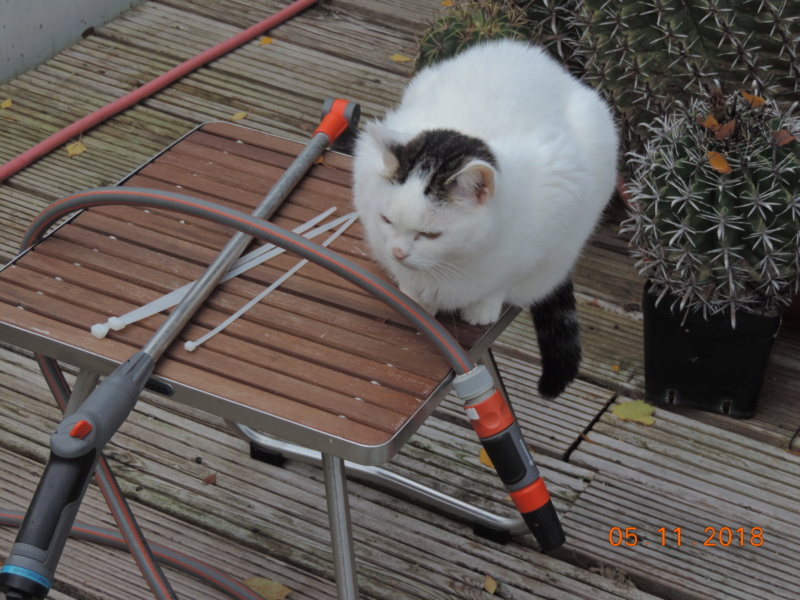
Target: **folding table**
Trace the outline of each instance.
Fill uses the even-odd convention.
[[[319,452],[323,462],[340,598],[355,597],[355,577],[344,461],[366,466],[362,474],[376,476],[371,467],[389,461],[432,412],[447,393],[452,375],[449,365],[409,323],[378,300],[326,270],[309,263],[229,327],[190,353],[181,341],[195,339],[218,324],[297,262],[288,252],[220,285],[159,363],[148,388],[236,424],[258,445],[264,433],[307,449],[299,452]],[[142,347],[166,316],[159,314],[98,339],[89,333],[92,325],[134,309],[198,277],[233,233],[221,226],[174,213],[130,207],[102,207],[85,211],[0,272],[0,339],[80,368],[77,385],[91,386]],[[131,174],[119,184],[175,191],[250,213],[303,145],[229,123],[209,123],[188,134]],[[330,151],[311,170],[271,220],[289,229],[335,205],[335,217],[351,212],[351,158]],[[489,347],[519,311],[510,308],[492,327],[472,327],[449,315],[441,320],[470,354],[493,368]],[[380,269],[370,261],[360,223],[354,225],[330,247],[378,274]],[[279,451],[291,454],[292,449],[277,442]]]

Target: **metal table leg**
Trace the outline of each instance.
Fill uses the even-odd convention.
[[[64,415],[64,419],[77,411],[83,402],[96,387],[99,380],[99,375],[95,372],[84,369],[80,369],[72,390]]]
[[[478,360],[478,363],[483,365],[487,368],[499,390],[500,390],[509,406],[513,408],[505,385],[494,357],[491,347],[490,346]]]
[[[413,480],[379,467],[367,466],[351,462],[346,464],[346,471],[354,478],[374,484],[385,489],[406,495],[428,506],[473,522],[476,527],[481,526],[487,528],[486,531],[495,532],[502,538],[505,531],[510,535],[520,535],[529,533],[529,529],[521,517],[505,517],[497,515],[431,488]],[[285,441],[279,440],[243,425],[228,421],[228,425],[245,440],[263,450],[271,451],[282,457],[314,465],[319,466],[324,456],[319,453]],[[491,350],[487,350],[478,361],[487,367],[495,382],[511,407],[507,391]]]
[[[357,600],[357,580],[349,505],[346,483],[345,465],[343,459],[322,453],[322,459],[330,525],[337,590],[339,600]]]
[[[505,531],[512,535],[520,535],[529,533],[529,529],[521,517],[503,517],[433,489],[425,485],[396,473],[380,467],[361,465],[348,461],[345,466],[347,472],[352,478],[373,484],[383,489],[405,495],[431,507],[498,532]],[[263,450],[270,451],[283,458],[298,461],[319,467],[322,460],[320,453],[288,442],[282,441],[239,424],[228,422],[229,426],[245,440]]]

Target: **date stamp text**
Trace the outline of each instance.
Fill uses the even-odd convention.
[[[647,534],[637,527],[615,527],[610,528],[608,535],[608,540],[611,545],[617,547],[623,546],[634,547],[638,545],[669,546],[679,547],[683,545],[720,547],[738,546],[761,547],[764,543],[764,530],[760,527],[740,527],[736,528],[726,527],[706,527],[702,535],[697,540],[689,540],[680,526],[670,530],[663,526],[654,532],[658,535],[649,540]]]

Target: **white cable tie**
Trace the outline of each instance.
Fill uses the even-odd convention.
[[[256,266],[277,255],[284,250],[270,243],[266,243],[260,247],[237,259],[220,281],[225,281]],[[304,234],[313,227],[335,212],[336,207],[332,207],[323,212],[306,222],[296,227],[292,231],[297,234]],[[329,225],[329,227],[335,227],[335,225]],[[191,286],[193,282],[186,285]],[[274,251],[279,249],[279,253]],[[269,256],[265,256],[272,252]]]
[[[196,340],[185,342],[184,346],[187,351],[193,351],[200,345],[224,329],[277,288],[306,264],[310,261],[303,259],[264,290],[239,309],[215,328]],[[326,247],[330,244],[348,229],[357,219],[357,213],[352,213],[341,218],[346,220],[338,229],[320,245]]]
[[[192,281],[158,298],[119,317],[110,317],[106,323],[99,323],[92,326],[90,330],[93,336],[99,339],[105,338],[110,329],[121,330],[126,326],[173,307],[179,303],[196,281]],[[239,258],[220,280],[221,283],[250,269],[284,252],[283,248],[277,248],[274,244],[268,243]],[[293,229],[294,233],[303,235],[307,238],[311,239],[337,226],[350,216],[347,215],[315,229],[308,233],[306,232],[336,211],[336,207],[332,207]]]
[[[109,326],[104,323],[93,324],[90,330],[93,336],[99,339],[103,339],[108,334],[109,330]]]

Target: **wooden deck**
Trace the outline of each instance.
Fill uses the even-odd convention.
[[[362,597],[378,599],[474,599],[491,597],[484,589],[487,575],[499,584],[494,596],[507,599],[796,599],[800,550],[800,409],[800,326],[787,322],[778,337],[765,390],[755,417],[747,422],[699,412],[656,409],[654,426],[621,421],[609,412],[614,404],[641,397],[643,380],[639,302],[642,286],[616,233],[621,211],[615,205],[587,249],[575,276],[586,353],[580,379],[556,402],[542,401],[534,391],[540,363],[528,315],[520,315],[495,346],[495,354],[524,430],[554,496],[568,536],[567,547],[552,556],[541,555],[529,535],[503,545],[475,536],[468,525],[354,480],[350,487]],[[30,219],[50,201],[78,189],[113,184],[198,124],[246,112],[246,126],[298,140],[306,140],[326,96],[341,96],[360,101],[367,116],[379,115],[397,99],[411,72],[410,63],[391,60],[394,54],[414,56],[416,38],[439,9],[440,0],[330,0],[271,32],[272,45],[249,44],[82,136],[88,151],[70,159],[62,148],[0,185],[0,260],[11,258]],[[264,577],[291,587],[290,600],[335,597],[322,478],[319,469],[290,460],[282,469],[249,459],[246,446],[219,420],[156,395],[147,393],[106,452],[149,538],[207,561],[236,578]],[[255,23],[286,4],[270,0],[151,0],[35,70],[0,87],[0,101],[11,97],[13,106],[0,112],[0,161],[6,161],[53,132],[187,58]],[[48,437],[60,416],[34,363],[28,355],[4,344],[0,349],[0,508],[25,509],[46,458]],[[454,400],[446,401],[388,468],[502,513],[513,514],[496,474],[478,462],[478,443]],[[142,599],[151,597],[131,560],[122,553],[71,540],[59,570],[54,600]],[[220,598],[218,592],[178,572],[171,579],[181,599]],[[113,521],[93,485],[79,519],[111,526]],[[704,546],[712,528],[745,528],[744,544]],[[635,548],[609,544],[611,527],[636,527],[640,538]],[[9,550],[15,531],[0,527],[0,557]],[[755,527],[763,529],[763,544],[750,536]]]

